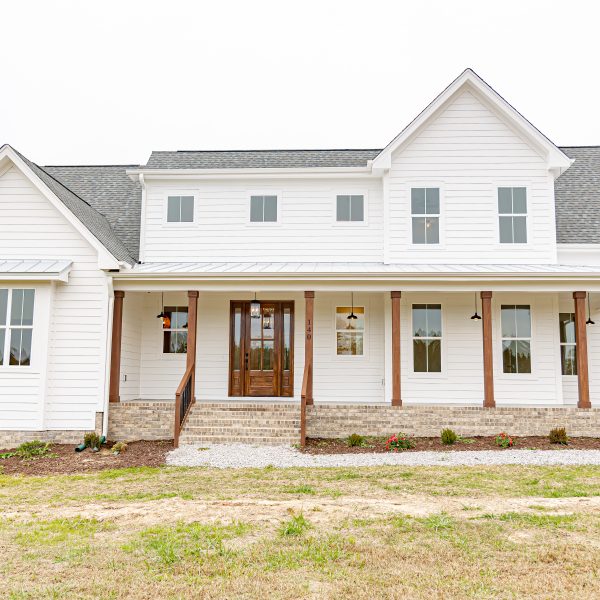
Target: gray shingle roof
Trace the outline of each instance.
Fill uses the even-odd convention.
[[[90,204],[94,208],[106,217],[113,230],[126,247],[131,257],[137,259],[139,255],[140,220],[141,210],[141,187],[138,181],[132,181],[130,177],[126,175],[126,169],[138,167],[135,165],[119,165],[117,166],[44,166],[45,170]]]
[[[376,149],[335,149],[333,150],[268,150],[228,151],[153,151],[145,167],[149,169],[216,169],[239,168],[315,168],[338,167],[366,167],[369,160],[373,159],[381,151]]]
[[[573,165],[555,181],[555,192],[557,239],[558,243],[600,243],[600,145],[591,147],[562,147],[561,150],[568,156],[575,159]]]
[[[35,164],[13,148],[15,152],[42,181],[88,229],[116,259],[134,264],[135,260],[112,228],[105,216],[84,199],[80,197],[44,169]]]

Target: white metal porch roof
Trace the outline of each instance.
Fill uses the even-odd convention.
[[[67,282],[69,273],[73,262],[69,260],[41,259],[34,258],[32,259],[0,259],[0,279],[8,280],[53,281],[51,280]]]

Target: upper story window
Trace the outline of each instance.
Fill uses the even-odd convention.
[[[574,313],[559,313],[560,344],[561,358],[562,375],[577,375],[576,348],[575,319]]]
[[[365,310],[363,306],[338,306],[336,309],[335,322],[336,320],[336,352],[338,356],[364,356]]]
[[[498,196],[499,230],[500,243],[527,243],[527,200],[525,187],[498,187]]]
[[[501,305],[501,312],[503,373],[531,373],[531,311],[529,305]]]
[[[439,188],[411,188],[412,239],[412,244],[439,244],[440,199]]]
[[[413,364],[414,372],[441,372],[441,354],[442,332],[441,304],[415,304],[412,308],[413,336]]]
[[[364,222],[364,195],[337,195],[336,200],[336,220],[339,222]]]
[[[34,300],[35,291],[31,289],[0,289],[0,365],[21,366],[29,366],[31,362]]]
[[[172,223],[192,223],[194,219],[194,196],[168,196],[167,213],[167,222]]]
[[[252,195],[250,201],[250,222],[277,222],[277,195]]]
[[[187,353],[187,348],[188,307],[165,306],[163,310],[163,353]]]

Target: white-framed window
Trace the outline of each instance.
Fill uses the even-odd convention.
[[[440,240],[440,192],[439,188],[428,188],[420,187],[411,189],[412,242],[414,244],[439,244]]]
[[[188,307],[166,306],[163,309],[163,353],[168,354],[178,354],[187,352],[187,343],[188,311]]]
[[[442,369],[442,310],[440,304],[412,304],[413,369],[415,373],[440,373]]]
[[[501,244],[523,243],[527,243],[527,193],[525,187],[498,187],[499,238]]]
[[[250,200],[250,222],[255,223],[273,223],[277,222],[277,215],[278,211],[277,202],[277,195],[273,194],[271,195],[251,195]]]
[[[501,314],[503,373],[520,374],[531,373],[531,343],[532,339],[531,316],[531,309],[529,305],[501,305]]]
[[[33,321],[35,289],[2,288],[0,292],[0,366],[29,366],[31,362],[33,327]]]
[[[336,196],[336,221],[342,223],[346,222],[350,223],[365,222],[365,198],[363,194],[340,194]]]
[[[167,212],[166,219],[168,223],[193,223],[194,219],[194,196],[190,195],[171,195],[167,197]]]
[[[337,306],[335,310],[336,355],[341,356],[364,356],[365,352],[364,336],[365,334],[365,306]]]
[[[575,317],[574,313],[559,313],[560,344],[561,360],[561,365],[562,375],[577,375],[576,346],[576,340]]]

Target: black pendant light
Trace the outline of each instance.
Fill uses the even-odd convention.
[[[354,313],[353,292],[351,292],[351,311],[350,315],[347,316],[347,319],[351,321],[353,320],[357,320],[358,318]],[[349,328],[354,328],[353,324],[349,322],[348,327]]]
[[[472,320],[481,320],[482,317],[478,314],[477,309],[477,294],[475,291],[474,296],[475,313],[469,318]]]
[[[167,316],[165,312],[164,311],[164,292],[161,292],[161,309],[160,313],[155,317],[163,320],[163,324],[164,326],[164,321]]]
[[[251,318],[257,319],[261,317],[260,302],[256,300],[258,299],[256,297],[256,292],[254,300],[250,303],[250,314]]]
[[[590,299],[590,295],[589,292],[587,297],[588,309],[588,318],[586,322],[586,325],[595,325],[595,323],[591,318]]]

